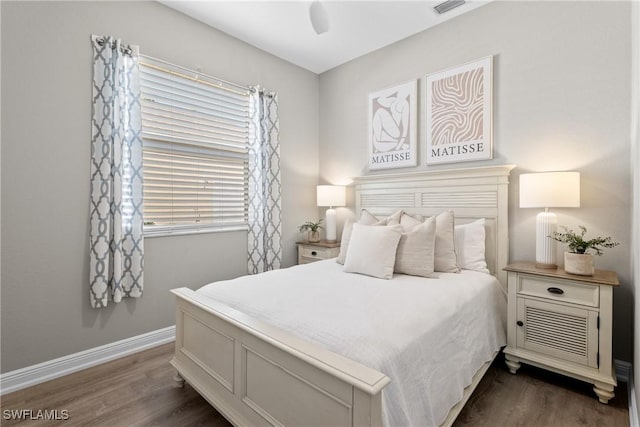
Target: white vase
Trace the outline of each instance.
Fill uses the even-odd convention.
[[[594,273],[594,262],[592,254],[581,254],[569,252],[564,252],[564,268],[567,273],[585,276],[592,276]]]
[[[320,235],[319,231],[313,231],[309,230],[308,233],[308,241],[311,243],[316,243],[320,241]]]

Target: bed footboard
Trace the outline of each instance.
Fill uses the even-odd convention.
[[[181,376],[234,425],[243,426],[275,425],[280,426],[382,426],[381,396],[382,390],[390,381],[384,374],[360,364],[252,318],[225,305],[203,296],[186,287],[172,290],[177,297],[175,354],[171,362]]]

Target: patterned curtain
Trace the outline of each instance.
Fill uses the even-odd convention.
[[[90,221],[90,301],[93,308],[106,307],[110,296],[116,303],[124,297],[141,297],[143,289],[143,239],[142,150],[138,54],[136,46],[127,46],[119,39],[92,36],[93,52],[93,96]]]
[[[278,106],[277,95],[264,92],[258,88],[252,93],[250,103],[249,156],[249,203],[248,220],[249,224],[248,243],[248,269],[249,275],[280,268],[282,250],[281,245],[281,196]]]

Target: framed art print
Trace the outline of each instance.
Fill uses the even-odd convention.
[[[427,164],[434,164],[491,159],[493,154],[492,139],[492,55],[476,61],[429,75],[426,79],[426,136]]]
[[[369,94],[368,124],[369,170],[417,166],[417,79],[393,87]]]

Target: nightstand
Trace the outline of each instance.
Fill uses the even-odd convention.
[[[298,252],[298,264],[304,264],[313,262],[337,257],[339,255],[340,247],[340,242],[331,242],[321,241],[316,243],[304,242],[297,242]]]
[[[551,270],[536,268],[534,262],[515,262],[504,268],[508,273],[508,301],[507,346],[504,350],[506,363],[511,373],[515,374],[522,362],[562,374],[593,384],[593,389],[601,403],[607,403],[614,395],[614,388],[617,384],[612,355],[612,320],[613,290],[619,283],[617,273],[609,271],[596,270],[593,276],[580,276],[567,273],[563,269]]]

